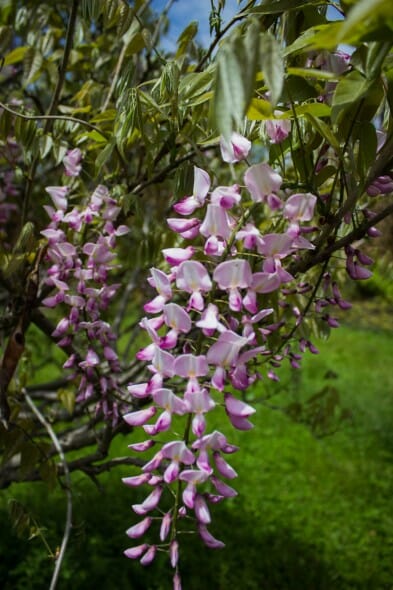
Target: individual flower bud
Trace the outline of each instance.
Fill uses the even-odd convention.
[[[169,552],[170,556],[170,560],[172,568],[174,568],[177,566],[179,555],[179,548],[178,543],[175,539],[170,545]]]
[[[203,524],[199,524],[198,529],[198,531],[202,539],[206,546],[212,549],[216,549],[225,547],[225,544],[217,539],[208,531],[206,526]]]
[[[152,544],[142,558],[140,560],[141,565],[145,566],[150,565],[154,559],[156,554],[156,546]]]
[[[80,149],[76,148],[68,151],[66,155],[63,159],[63,163],[65,167],[65,175],[75,177],[79,175],[82,168],[80,162],[82,158],[82,153]]]
[[[182,590],[181,581],[180,576],[178,572],[176,572],[173,579],[173,590]]]
[[[170,512],[166,513],[162,519],[160,530],[160,534],[159,534],[161,542],[164,542],[167,537],[169,533],[172,519]]]
[[[133,526],[128,529],[127,528],[126,534],[131,538],[138,538],[142,536],[147,531],[150,526],[152,522],[152,518],[150,517],[146,517],[145,519]]]
[[[148,546],[146,543],[128,549],[124,551],[124,555],[129,558],[132,559],[137,559],[142,556],[145,551],[147,550]]]
[[[208,508],[206,502],[202,496],[198,494],[195,499],[194,505],[194,509],[197,520],[201,523],[205,524],[209,524],[211,521],[210,513]]]

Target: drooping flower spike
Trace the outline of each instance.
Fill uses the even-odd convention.
[[[297,283],[287,267],[298,259],[300,250],[313,250],[314,244],[302,235],[312,236],[317,197],[310,193],[289,194],[281,190],[283,178],[265,162],[248,167],[244,175],[245,188],[240,189],[239,185],[212,187],[209,173],[195,167],[194,193],[175,204],[174,211],[181,216],[168,218],[168,225],[178,236],[175,247],[162,250],[167,265],[151,270],[150,285],[158,292],[143,309],[154,316],[140,322],[151,342],[136,355],[147,363],[152,376],[148,382],[132,384],[127,388],[136,404],[150,402],[150,407],[125,414],[124,419],[129,424],[143,429],[148,439],[130,446],[139,453],[160,444],[160,435],[172,436],[143,466],[141,475],[125,478],[124,482],[129,486],[147,485],[153,488],[142,503],[134,506],[135,514],[146,517],[126,532],[139,539],[150,527],[152,517],[159,521],[159,543],[155,545],[141,544],[124,552],[128,557],[150,563],[159,549],[167,552],[174,571],[174,589],[180,588],[179,557],[181,534],[193,518],[202,541],[207,547],[218,549],[225,545],[210,533],[212,517],[211,505],[237,495],[236,491],[227,481],[235,478],[237,473],[224,456],[238,451],[220,431],[209,432],[210,412],[221,410],[233,428],[243,431],[253,429],[252,417],[256,409],[235,394],[236,390],[244,392],[259,378],[280,379],[275,371],[286,358],[293,368],[298,368],[304,351],[319,352],[309,340],[300,337],[297,347],[283,335],[279,353],[269,349],[271,337],[279,340],[282,329],[291,334],[303,321],[302,311],[291,296],[306,297],[312,287],[306,283]],[[313,312],[334,328],[336,319],[324,309],[330,305],[347,306],[335,284],[328,286],[329,294],[323,294],[323,287]],[[250,146],[241,136],[233,135],[230,142],[221,141],[223,160],[232,164],[247,157]],[[347,270],[355,278],[368,273],[366,258],[358,251],[347,249]],[[274,231],[263,232],[259,218],[276,216]],[[175,498],[171,510],[160,511],[161,498]]]

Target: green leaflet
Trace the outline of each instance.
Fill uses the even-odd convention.
[[[256,14],[260,15],[273,14],[277,14],[282,12],[287,11],[297,10],[304,7],[324,5],[329,3],[325,0],[263,0],[260,5],[251,8],[244,12],[247,14]]]
[[[393,2],[390,0],[359,0],[350,11],[346,20],[342,24],[339,39],[339,43],[354,41],[369,31],[370,27],[375,27],[393,18]]]
[[[81,7],[81,11],[84,19],[89,20],[96,21],[99,17],[102,12],[102,3],[98,0],[82,0]]]
[[[357,130],[358,140],[358,160],[357,162],[358,172],[363,181],[367,176],[367,174],[371,166],[375,161],[377,150],[377,134],[374,125],[370,122],[366,121],[362,121]]]
[[[247,29],[245,35],[241,36],[238,32],[229,39],[220,50],[217,59],[217,66],[214,86],[213,119],[219,131],[224,137],[229,138],[234,128],[241,124],[251,100],[256,75],[260,36],[258,23],[253,21]]]
[[[317,117],[316,117],[310,113],[305,113],[306,119],[310,122],[313,127],[334,149],[339,156],[341,154],[341,150],[339,142],[337,138],[331,129],[329,125]]]
[[[373,116],[381,98],[380,94],[381,92],[380,84],[366,78],[359,71],[353,71],[346,75],[338,84],[334,93],[332,103],[332,122],[337,123],[349,109],[353,109],[356,105],[357,101],[365,100],[364,106],[373,109],[369,117]],[[362,117],[369,118],[365,112]]]
[[[317,25],[309,28],[284,50],[284,54],[285,56],[294,54],[300,52],[321,49],[334,49],[340,41],[340,35],[342,24],[342,22],[335,22],[327,24]]]
[[[175,55],[175,59],[179,59],[185,55],[191,42],[195,37],[198,31],[198,21],[191,21],[187,26],[182,32],[178,38],[177,43],[177,51]]]
[[[19,62],[23,60],[27,52],[30,48],[27,46],[22,46],[16,48],[6,55],[4,61],[4,66],[11,65]]]
[[[284,77],[284,68],[280,45],[274,37],[269,33],[262,33],[260,39],[260,55],[261,65],[264,77],[271,94],[271,101],[273,106],[277,103],[282,93]]]

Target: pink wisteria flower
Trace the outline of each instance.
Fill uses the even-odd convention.
[[[252,280],[252,273],[251,268],[247,260],[241,259],[233,259],[220,263],[216,268],[213,275],[213,280],[217,282],[218,286],[222,289],[229,291],[229,308],[234,311],[240,311],[242,307],[242,298],[239,289],[244,289],[250,287]]]
[[[220,334],[218,339],[209,349],[207,355],[207,361],[211,364],[216,366],[214,374],[211,380],[213,386],[220,391],[224,389],[226,377],[226,371],[231,367],[235,365],[241,349],[244,346],[248,343],[248,339],[230,330],[226,330]]]
[[[246,172],[244,178],[246,186],[254,202],[267,202],[272,209],[276,209],[280,206],[281,202],[276,193],[279,191],[282,183],[282,177],[267,164],[264,163],[251,166]]]
[[[79,148],[75,148],[74,150],[69,150],[63,159],[63,163],[65,167],[65,175],[75,177],[80,174],[82,168],[81,164],[82,154],[81,150]]]
[[[179,266],[176,277],[176,284],[177,288],[191,294],[188,305],[189,309],[193,308],[200,311],[204,310],[204,301],[202,293],[205,293],[210,291],[212,287],[212,281],[205,267],[198,261],[189,260],[184,262]]]
[[[187,334],[191,330],[192,324],[189,314],[182,307],[175,303],[169,303],[164,306],[163,311],[163,319],[165,323],[171,330],[160,340],[160,348],[174,348],[177,343],[179,333]]]
[[[210,187],[210,178],[207,172],[198,167],[194,166],[194,178],[193,195],[184,198],[173,206],[174,210],[179,214],[184,215],[190,215],[198,208],[203,206]]]
[[[229,163],[235,163],[245,159],[248,155],[250,151],[251,147],[251,143],[248,139],[236,132],[233,132],[231,136],[229,142],[222,137],[221,136],[220,143],[221,153],[223,161]]]
[[[284,141],[288,136],[291,130],[291,121],[288,119],[273,119],[265,121],[265,129],[268,136],[273,144],[278,144]]]
[[[172,298],[172,291],[171,282],[167,275],[159,269],[153,268],[149,271],[151,272],[151,277],[150,284],[157,290],[158,294],[153,300],[144,305],[144,310],[149,313],[156,313],[160,311],[164,308],[165,303]]]

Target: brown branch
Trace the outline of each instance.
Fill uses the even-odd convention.
[[[360,239],[366,235],[368,229],[369,229],[393,213],[393,202],[381,211],[377,213],[371,218],[365,220],[348,234],[340,239],[329,245],[325,248],[318,251],[308,251],[304,257],[294,262],[288,267],[288,271],[294,275],[305,272],[314,266],[329,259],[333,253],[344,248],[355,241]]]
[[[93,464],[89,462],[90,457],[87,457],[85,462],[83,459],[68,463],[68,468],[70,473],[77,471],[82,471],[88,475],[92,474],[97,475],[110,469],[122,465],[129,465],[142,467],[145,461],[134,457],[121,457],[101,463]],[[42,480],[39,470],[35,470],[27,474],[22,477],[20,473],[19,466],[12,466],[8,465],[0,470],[0,489],[5,489],[14,483],[33,482]],[[59,476],[64,475],[63,467],[60,463],[57,467],[57,472]]]

